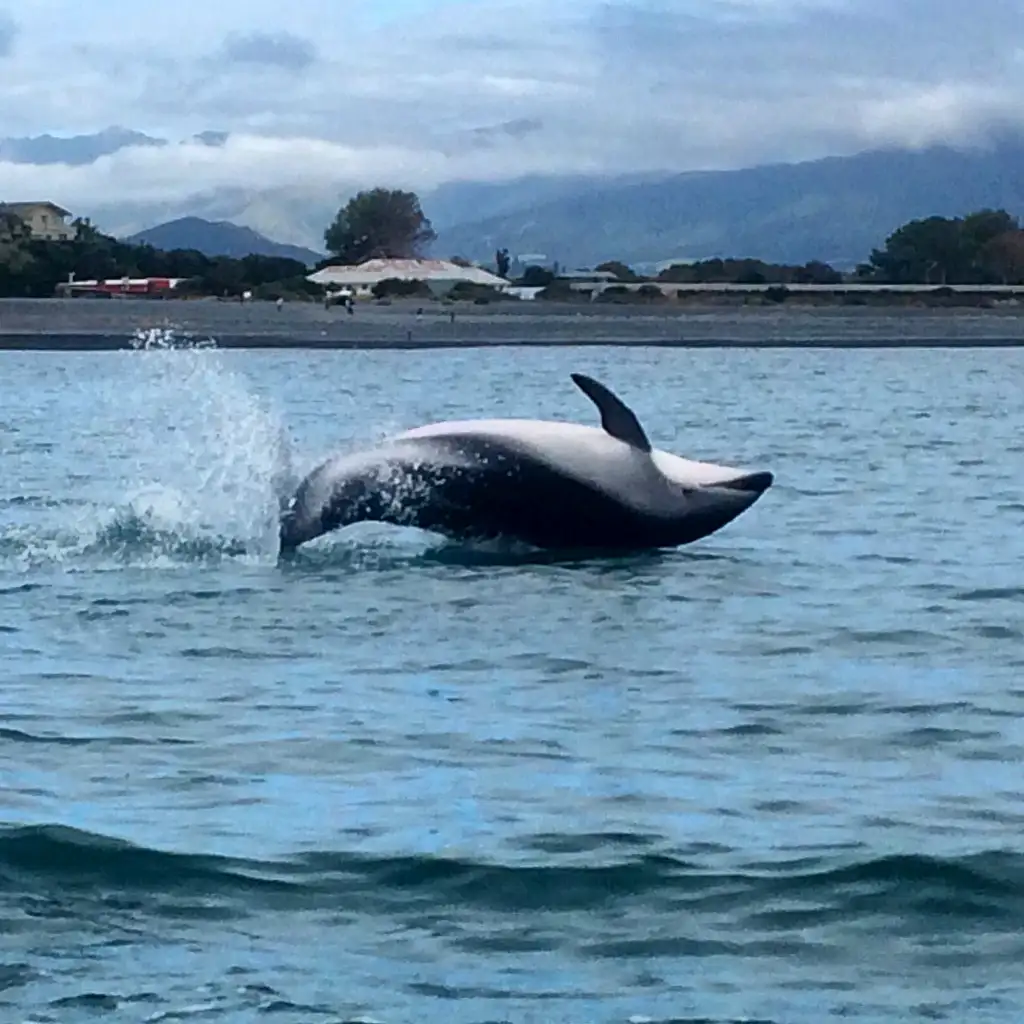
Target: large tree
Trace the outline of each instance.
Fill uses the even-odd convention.
[[[887,237],[884,249],[871,251],[870,262],[879,278],[892,284],[942,284],[963,282],[970,268],[971,258],[963,237],[961,220],[934,216],[908,222]]]
[[[1020,227],[1018,220],[1005,210],[987,208],[969,214],[963,218],[961,230],[965,243],[973,254],[979,253],[993,240],[1010,232],[1017,232]]]
[[[1008,247],[1017,244],[1013,238],[1019,229],[1019,222],[1005,210],[983,209],[958,219],[936,216],[907,222],[886,238],[884,249],[875,249],[863,271],[867,277],[894,284],[962,284],[997,283],[1014,269]]]
[[[435,240],[437,236],[421,208],[419,198],[412,192],[375,188],[357,193],[340,211],[323,235],[328,251],[343,262],[352,264],[373,258],[414,258],[421,255],[424,247]]]

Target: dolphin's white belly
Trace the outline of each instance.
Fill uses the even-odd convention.
[[[611,436],[601,428],[568,422],[518,419],[483,419],[436,423],[412,429],[397,436],[394,440],[444,438],[467,434],[513,444],[557,469],[601,488],[621,499],[647,508],[667,502],[670,509],[679,503],[671,484],[686,487],[708,486],[734,479],[742,473],[740,469],[708,462],[689,460],[659,449],[645,453]]]
[[[560,473],[600,490],[626,505],[648,513],[669,512],[679,506],[676,490],[652,460],[650,456],[594,427],[554,421],[517,420],[504,419],[444,422],[416,428],[390,439],[397,442],[412,440],[454,440],[460,437],[471,437],[474,443],[492,441],[548,466]]]

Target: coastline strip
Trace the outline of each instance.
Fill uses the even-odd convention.
[[[224,334],[212,339],[212,347],[228,350],[400,350],[467,349],[512,347],[531,348],[580,348],[584,347],[726,349],[824,349],[1005,348],[1024,347],[1024,336],[997,335],[966,337],[863,337],[808,338],[695,336],[685,337],[502,337],[369,337],[337,336],[319,337],[260,334]],[[129,350],[138,346],[137,340],[122,334],[83,332],[49,333],[33,332],[0,332],[0,351],[31,351],[92,352]]]

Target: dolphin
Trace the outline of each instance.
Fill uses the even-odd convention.
[[[774,481],[770,471],[749,472],[713,463],[690,461],[653,447],[635,413],[604,384],[579,372],[570,377],[599,410],[601,427],[568,422],[521,419],[485,419],[434,423],[403,432],[370,449],[332,457],[310,472],[281,510],[280,545],[283,554],[326,533],[360,521],[376,521],[422,529],[462,541],[513,540],[541,549],[631,552],[683,546],[721,529],[755,503]]]

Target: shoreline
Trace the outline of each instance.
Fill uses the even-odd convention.
[[[623,337],[571,338],[532,337],[423,339],[409,338],[362,339],[354,337],[322,339],[250,334],[221,336],[207,343],[206,347],[222,350],[311,351],[361,351],[522,348],[634,348],[776,350],[819,349],[999,349],[1024,347],[1024,337],[990,336],[966,338],[863,338],[806,339],[701,337],[682,338]],[[58,335],[37,333],[21,334],[0,332],[0,351],[78,352],[144,351],[148,348],[123,335],[83,334]],[[187,348],[186,343],[152,348]]]
[[[360,304],[351,316],[343,308],[307,303],[237,303],[213,301],[139,300],[0,299],[0,351],[113,351],[210,343],[221,349],[398,350],[516,347],[607,347],[779,349],[818,348],[1024,348],[1024,308],[891,308],[816,306],[677,307],[524,302],[449,306],[405,300],[386,305]]]

